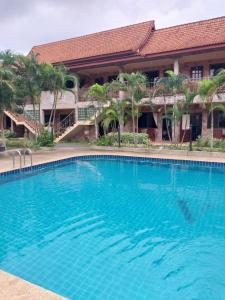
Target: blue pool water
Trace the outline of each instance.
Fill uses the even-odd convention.
[[[9,182],[0,185],[0,268],[71,299],[111,300],[165,300],[219,300],[225,299],[225,170],[171,165],[153,164],[138,162],[98,160],[79,161],[32,176]]]

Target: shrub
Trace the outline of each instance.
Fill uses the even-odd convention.
[[[23,138],[15,138],[11,139],[7,139],[6,141],[6,144],[7,148],[25,148],[31,146],[27,143],[29,142]]]
[[[13,131],[9,130],[4,130],[4,134],[5,138],[15,138],[16,136],[16,135]]]
[[[148,134],[144,133],[135,133],[135,134],[127,132],[123,132],[122,134],[121,132],[121,145],[125,146],[134,145],[148,145],[149,139]],[[106,134],[108,135],[103,136],[97,140],[96,144],[100,146],[113,146],[118,145],[118,133],[113,132],[111,133]]]
[[[198,137],[198,138],[195,143],[195,146],[201,148],[209,148],[211,144],[211,137],[207,136],[208,137]],[[214,148],[225,149],[225,141],[224,139],[220,139],[214,138],[213,141],[213,146]]]
[[[37,141],[36,144],[41,147],[52,147],[54,144],[52,140],[52,135],[49,131],[45,130],[37,137]]]

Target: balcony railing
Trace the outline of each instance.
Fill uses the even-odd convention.
[[[170,77],[163,77],[159,78],[155,78],[155,80],[149,81],[147,83],[147,93],[150,94],[154,92],[158,84],[158,80],[161,79],[165,78],[165,79]],[[88,101],[87,97],[86,96],[86,92],[88,91],[89,87],[84,87],[86,88],[81,88],[79,91],[79,102],[84,102]],[[212,75],[208,77],[188,78],[191,84],[193,84],[193,89],[195,84],[197,88],[198,83],[203,80],[207,80],[212,79]],[[119,96],[119,92],[110,92],[109,96],[111,97],[118,98]],[[172,90],[171,92],[166,93],[166,96],[172,96],[173,94]],[[223,87],[221,91],[221,92],[225,92],[225,87]],[[182,88],[176,92],[181,93],[182,93]],[[160,93],[159,91],[158,93]]]

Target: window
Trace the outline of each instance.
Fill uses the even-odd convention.
[[[151,112],[145,112],[139,117],[138,124],[139,128],[144,128],[142,129],[149,128],[157,128],[153,115],[153,113]]]
[[[197,80],[201,80],[203,77],[203,66],[195,66],[197,67],[192,67],[191,70],[191,79]]]
[[[81,79],[80,82],[80,88],[84,87],[86,83],[86,80],[85,79]]]
[[[214,126],[214,128],[225,128],[225,113],[223,111],[219,111],[217,110],[213,112]],[[211,128],[211,112],[208,118],[208,128]]]
[[[111,83],[112,81],[117,79],[117,75],[110,75],[112,76],[108,76],[108,82]]]
[[[44,119],[45,125],[49,123],[50,117],[50,113],[45,113],[44,115]]]
[[[74,81],[72,80],[67,80],[65,84],[66,88],[71,89],[75,87]]]
[[[79,122],[81,120],[87,120],[95,114],[96,110],[96,108],[92,107],[86,107],[82,108],[78,108],[78,118]]]
[[[145,72],[146,78],[147,76],[147,80],[149,83],[151,88],[152,87],[153,87],[156,81],[159,77],[159,72],[160,71],[157,70],[153,71]]]
[[[100,84],[98,85],[103,85],[104,83],[104,78],[103,77],[99,77],[95,79],[95,83]]]
[[[216,64],[210,65],[210,76],[215,76],[221,69],[225,69],[225,63],[220,63],[222,64]]]

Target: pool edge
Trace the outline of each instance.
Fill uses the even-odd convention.
[[[10,273],[4,271],[4,270],[0,269],[0,298],[3,299],[8,299],[13,300],[24,299],[41,300],[39,299],[52,300],[64,300],[68,299],[53,292],[37,285],[25,280]]]
[[[20,168],[15,169],[6,171],[0,172],[0,180],[5,179],[13,175],[18,175],[18,177],[25,174],[30,174],[35,173],[35,171],[46,169],[49,167],[63,166],[64,164],[68,164],[75,161],[79,159],[97,159],[101,158],[108,159],[131,159],[135,161],[145,160],[147,162],[154,162],[172,164],[176,164],[188,166],[219,168],[225,169],[225,162],[218,162],[203,160],[195,160],[188,158],[188,157],[184,159],[183,157],[179,158],[157,157],[142,155],[121,153],[119,154],[111,154],[105,153],[97,154],[83,153],[85,154],[72,155],[66,158],[64,158],[47,162],[34,164],[33,166]]]

